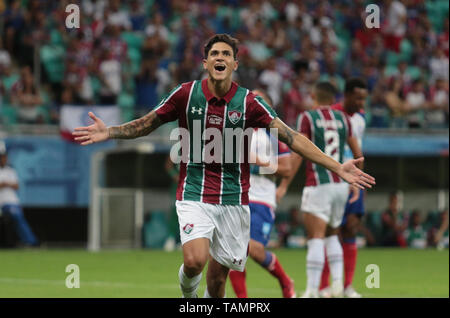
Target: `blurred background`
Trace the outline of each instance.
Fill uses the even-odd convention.
[[[366,171],[377,178],[377,186],[365,194],[366,215],[358,237],[359,246],[448,247],[449,11],[447,0],[353,1],[346,0],[320,1],[156,0],[86,0],[80,1],[0,0],[0,138],[6,145],[9,163],[16,170],[19,182],[18,195],[25,219],[43,247],[86,247],[92,250],[109,247],[176,249],[178,239],[176,214],[174,208],[177,171],[168,158],[171,145],[169,134],[177,122],[167,124],[147,137],[129,141],[114,141],[82,147],[71,141],[70,133],[75,126],[89,124],[87,112],[93,111],[111,125],[135,119],[150,111],[177,84],[206,77],[202,68],[203,44],[214,33],[227,33],[239,39],[239,67],[233,80],[250,89],[261,87],[267,89],[279,116],[294,128],[298,114],[311,107],[311,88],[319,80],[330,80],[341,92],[336,99],[341,100],[345,80],[352,76],[361,76],[367,81],[370,93],[365,108],[367,129],[363,144]],[[304,166],[277,210],[276,230],[272,232],[271,247],[305,248],[305,235],[298,209],[304,180]],[[0,247],[24,246],[4,214],[0,219]],[[71,3],[79,5],[80,28],[66,28],[66,6]],[[366,28],[367,4],[377,4],[380,9],[380,28]]]

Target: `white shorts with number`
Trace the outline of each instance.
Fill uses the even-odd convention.
[[[250,210],[248,205],[226,205],[212,204],[194,201],[176,201],[176,205],[180,231],[181,242],[183,245],[188,241],[199,238],[208,238],[210,241],[210,254],[219,263],[231,269],[242,271],[244,270],[248,254],[248,246],[250,238]]]
[[[303,189],[301,208],[302,212],[310,213],[322,219],[333,228],[339,227],[342,221],[349,192],[349,184],[343,182],[341,183],[331,183],[314,186],[308,186]]]

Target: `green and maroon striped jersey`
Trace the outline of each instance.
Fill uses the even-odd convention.
[[[155,108],[156,113],[163,122],[178,120],[180,128],[186,128],[189,132],[189,152],[187,160],[180,163],[180,169],[179,182],[177,190],[177,200],[187,200],[226,205],[248,204],[249,176],[250,176],[248,158],[241,160],[236,149],[231,149],[233,161],[225,160],[227,154],[224,136],[232,129],[241,129],[267,127],[273,119],[277,117],[273,109],[266,104],[261,97],[257,96],[247,89],[239,86],[233,82],[230,91],[222,98],[218,99],[208,90],[207,79],[182,84],[177,87]],[[220,138],[220,142],[224,150],[221,155],[223,160],[219,162],[205,162],[202,155],[214,138]],[[203,138],[205,130],[209,128],[216,128],[221,137],[213,136]],[[244,142],[243,152],[248,153],[249,142]],[[199,144],[200,139],[200,147],[194,147]]]
[[[338,110],[334,110],[329,107],[320,107],[316,109],[305,111],[299,115],[297,122],[297,130],[306,136],[322,151],[337,161],[343,163],[344,148],[348,137],[352,135],[352,130],[350,122],[346,114]],[[328,170],[322,166],[314,164],[310,161],[306,161],[306,186],[316,186],[322,184],[344,182],[337,174]]]

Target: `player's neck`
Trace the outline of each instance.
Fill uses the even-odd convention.
[[[212,79],[214,78],[209,77],[207,81],[208,88],[209,90],[215,97],[220,98],[224,97],[229,91],[231,87],[232,83],[231,77],[230,79],[220,80],[221,81]]]

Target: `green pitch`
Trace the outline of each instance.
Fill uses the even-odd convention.
[[[176,298],[180,297],[178,282],[178,270],[182,260],[181,251],[167,252],[153,250],[105,251],[94,253],[83,250],[0,250],[0,298],[19,297],[31,298],[38,297],[97,297]],[[357,267],[354,280],[354,287],[366,297],[449,297],[449,250],[440,251],[434,250],[376,249],[364,249],[359,251]],[[247,283],[249,297],[270,298],[281,297],[281,291],[277,281],[250,259],[247,268]],[[295,280],[297,293],[301,294],[305,287],[306,277],[305,263],[306,249],[293,250],[283,249],[274,251],[288,274]],[[80,288],[66,288],[66,279],[71,273],[65,273],[68,264],[78,264],[80,273]],[[376,264],[379,269],[379,288],[366,288],[367,277],[374,273],[365,271],[368,264]],[[199,296],[203,296],[205,285],[205,271],[199,290]],[[235,297],[230,284],[227,282],[227,297]]]

